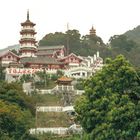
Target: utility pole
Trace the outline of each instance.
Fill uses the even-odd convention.
[[[66,51],[66,55],[70,54],[69,53],[69,38],[68,33],[69,27],[69,23],[67,23],[67,44]]]

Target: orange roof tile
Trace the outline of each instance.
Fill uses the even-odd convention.
[[[72,79],[68,77],[64,76],[62,76],[62,77],[57,80],[60,81],[72,81]]]

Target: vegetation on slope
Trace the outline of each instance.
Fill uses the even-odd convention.
[[[95,75],[86,81],[85,86],[85,93],[76,103],[75,109],[77,113],[77,118],[82,126],[86,132],[90,134],[90,139],[103,140],[114,139],[112,140],[119,139],[140,139],[139,127],[140,129],[140,110],[139,112],[140,104],[140,80],[139,69],[138,73],[127,60],[121,55],[114,60],[108,59],[106,61],[107,65],[103,67],[103,69],[95,74]]]
[[[3,140],[19,140],[17,139],[23,140],[27,139],[31,140],[36,139],[29,135],[29,130],[33,125],[33,120],[35,112],[34,107],[34,103],[32,99],[28,96],[26,96],[23,92],[20,84],[16,83],[11,83],[1,82],[0,85],[0,139]]]
[[[123,34],[126,36],[131,40],[135,41],[136,43],[140,45],[140,25],[138,26],[137,27],[133,29],[128,31],[125,33]]]

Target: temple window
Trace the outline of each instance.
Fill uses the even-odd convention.
[[[11,56],[8,56],[8,59],[11,59]]]

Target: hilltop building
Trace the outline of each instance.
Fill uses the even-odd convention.
[[[92,25],[92,29],[91,27],[89,34],[92,36],[96,36],[96,31]]]
[[[78,56],[73,53],[67,55],[65,47],[63,45],[55,46],[37,46],[37,42],[35,38],[36,33],[34,28],[36,24],[30,21],[29,16],[29,11],[27,11],[27,18],[25,22],[21,23],[22,28],[20,32],[21,37],[19,41],[20,44],[19,55],[15,54],[9,50],[0,54],[0,62],[2,66],[7,67],[6,70],[6,79],[8,80],[10,76],[11,81],[16,78],[17,80],[21,75],[26,74],[32,74],[36,72],[37,71],[45,71],[52,74],[57,72],[57,70],[62,70],[66,76],[70,77],[81,78],[85,78],[92,75],[93,73],[102,68],[103,64],[103,59],[99,56],[99,52],[98,52],[92,56],[85,57],[81,56]],[[96,35],[96,31],[93,27],[90,31],[90,35]]]
[[[66,52],[64,45],[60,45],[58,46],[40,46],[39,45],[38,50],[36,54],[38,56],[48,56],[53,58],[57,58],[55,59],[60,58],[64,57],[64,56]]]

